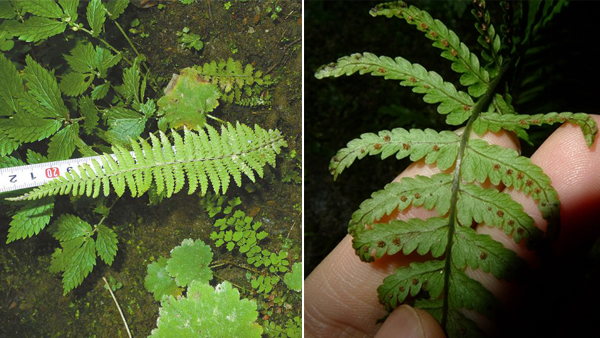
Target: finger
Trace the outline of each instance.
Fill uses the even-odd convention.
[[[372,337],[380,327],[375,322],[387,313],[378,301],[377,287],[381,285],[384,278],[388,276],[398,267],[405,266],[416,261],[424,261],[428,259],[415,253],[408,255],[397,254],[391,257],[385,256],[369,264],[360,261],[351,245],[352,238],[348,235],[311,274],[305,281],[305,332],[308,337],[351,337]],[[433,165],[426,165],[422,160],[414,163],[396,179],[418,175],[424,175],[429,176],[440,171]],[[488,133],[482,137],[489,142],[518,149],[518,143],[510,133],[502,131],[498,133]],[[420,208],[409,208],[401,212],[401,216],[397,213],[391,217],[411,218],[416,217],[426,218],[431,216],[431,212]]]
[[[443,338],[445,335],[440,325],[430,314],[423,310],[417,308],[413,308],[407,305],[403,305],[393,311],[383,324],[377,333],[374,338]]]

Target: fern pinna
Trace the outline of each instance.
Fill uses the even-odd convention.
[[[477,233],[474,228],[481,224],[500,228],[517,243],[524,241],[528,248],[535,248],[544,235],[520,204],[505,193],[478,185],[487,181],[520,191],[535,201],[542,216],[548,223],[546,237],[553,238],[558,234],[560,202],[548,176],[528,158],[521,156],[514,150],[490,144],[472,135],[505,129],[528,141],[526,130],[533,125],[569,122],[580,126],[588,146],[592,145],[598,131],[596,123],[587,114],[566,112],[531,115],[518,114],[511,102],[511,81],[525,52],[537,33],[566,5],[565,1],[501,3],[505,21],[499,30],[493,25],[485,1],[475,0],[474,12],[483,62],[446,26],[426,12],[402,2],[381,3],[371,10],[370,15],[401,18],[424,33],[451,63],[451,69],[461,74],[459,82],[467,91],[462,91],[436,73],[400,57],[393,58],[366,53],[352,54],[320,68],[314,75],[319,79],[357,73],[383,77],[387,80],[398,80],[402,86],[412,87],[413,92],[423,94],[425,103],[438,104],[437,111],[446,116],[446,122],[454,127],[467,123],[461,132],[423,130],[399,128],[364,134],[359,138],[351,141],[332,158],[329,169],[334,179],[356,160],[369,155],[394,156],[398,159],[409,157],[411,161],[423,160],[443,171],[430,177],[418,176],[389,184],[361,204],[349,223],[349,233],[354,237],[353,246],[361,260],[369,262],[388,254],[416,252],[421,255],[430,254],[434,259],[399,268],[378,287],[379,301],[390,311],[406,301],[431,313],[441,324],[449,337],[481,336],[484,332],[463,313],[470,310],[491,317],[501,305],[491,292],[465,272],[466,268],[479,269],[500,279],[511,279],[524,261],[513,252],[487,235]],[[393,220],[381,223],[383,217],[413,206],[421,206],[428,210],[435,210],[438,216],[424,219]]]
[[[222,126],[220,135],[212,126],[206,126],[206,131],[201,130],[197,133],[185,129],[183,138],[176,132],[172,133],[172,143],[164,133],[150,134],[151,143],[143,139],[131,142],[133,153],[118,145],[112,147],[116,160],[110,155],[103,155],[100,162],[93,160],[92,165],[82,164],[78,169],[47,183],[21,196],[8,200],[34,200],[49,196],[63,194],[84,195],[96,197],[102,192],[106,197],[109,193],[111,185],[117,195],[122,196],[127,186],[133,197],[140,196],[155,183],[159,195],[164,192],[168,197],[181,190],[187,181],[189,195],[200,188],[202,194],[206,193],[210,182],[216,194],[227,191],[231,176],[239,187],[243,173],[254,182],[256,173],[262,178],[265,164],[275,165],[275,156],[287,144],[278,130],[265,130],[257,126],[253,129],[238,122],[235,127],[228,122],[227,126]]]

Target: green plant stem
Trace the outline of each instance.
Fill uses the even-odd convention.
[[[132,338],[132,336],[126,320],[123,313],[121,308],[113,292],[109,283],[105,277],[102,277],[102,278],[106,285],[108,290],[110,293],[117,307],[124,324],[129,337]]]
[[[124,37],[138,58],[139,56],[140,58],[140,54],[139,52],[131,40],[123,29],[120,25],[116,20],[113,20],[113,22]],[[154,91],[157,93],[159,92],[158,88],[158,84],[156,83],[154,78],[150,77],[151,81],[151,85]],[[149,68],[146,63],[145,60],[142,64],[143,67],[146,72],[149,72]]]
[[[213,265],[210,267],[220,267],[224,265],[229,265],[233,266],[253,272],[258,274],[261,273],[257,270],[228,261],[219,261],[221,262],[217,262]]]
[[[473,124],[483,110],[490,102],[494,96],[496,87],[512,64],[512,61],[507,61],[498,74],[490,84],[485,94],[481,97],[473,108],[472,114],[467,123],[463,131],[457,157],[452,186],[451,202],[448,229],[448,236],[446,253],[445,257],[443,298],[441,327],[446,331],[447,317],[449,304],[450,279],[452,260],[452,248],[453,236],[456,224],[456,217],[459,187],[461,180],[462,159],[470,137]]]
[[[215,277],[222,281],[226,281],[230,283],[232,285],[236,287],[241,290],[248,289],[248,288],[242,286],[232,282],[226,279],[221,277],[216,274],[214,274]]]

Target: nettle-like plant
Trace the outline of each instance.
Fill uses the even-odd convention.
[[[518,114],[511,102],[511,77],[537,33],[566,5],[565,1],[500,3],[506,21],[498,28],[493,25],[485,1],[475,0],[473,13],[477,21],[478,41],[482,47],[481,58],[471,52],[456,34],[426,12],[402,2],[382,3],[371,10],[370,15],[401,18],[424,33],[451,63],[451,69],[460,74],[460,84],[466,88],[466,92],[443,80],[439,74],[399,57],[393,58],[366,53],[349,55],[322,67],[315,74],[317,78],[336,77],[357,73],[383,77],[387,80],[399,80],[402,86],[412,87],[413,92],[423,94],[425,103],[438,104],[437,111],[446,116],[446,122],[454,127],[466,124],[461,132],[407,129],[399,128],[364,134],[359,138],[351,141],[332,158],[329,169],[334,179],[356,160],[369,155],[394,156],[398,159],[409,157],[411,161],[423,160],[443,172],[430,176],[405,177],[372,194],[353,215],[349,225],[349,233],[354,237],[353,246],[361,260],[370,262],[385,255],[417,253],[434,257],[424,262],[416,262],[398,269],[384,280],[378,291],[380,301],[389,312],[406,301],[431,313],[450,337],[483,335],[481,329],[463,313],[473,311],[490,317],[500,308],[500,304],[490,291],[466,273],[465,269],[479,269],[500,279],[511,279],[525,261],[488,235],[476,233],[474,228],[480,224],[500,228],[517,243],[523,240],[528,248],[535,248],[545,237],[521,205],[505,193],[478,184],[486,181],[520,191],[536,202],[537,207],[548,224],[546,237],[555,238],[559,229],[560,202],[548,176],[537,166],[514,150],[490,144],[473,136],[488,132],[509,131],[526,140],[529,126],[567,122],[579,125],[590,148],[598,131],[596,123],[587,114],[566,112],[531,115]],[[438,216],[425,219],[392,220],[381,224],[382,217],[413,206],[435,211]]]

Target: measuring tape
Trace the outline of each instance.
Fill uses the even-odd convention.
[[[103,155],[98,156],[88,157],[43,163],[5,168],[0,169],[0,193],[39,186],[52,180],[75,170],[81,165],[85,163],[92,165],[92,161],[96,160],[99,164]],[[116,155],[111,155],[117,162]],[[136,158],[132,151],[131,154]]]

